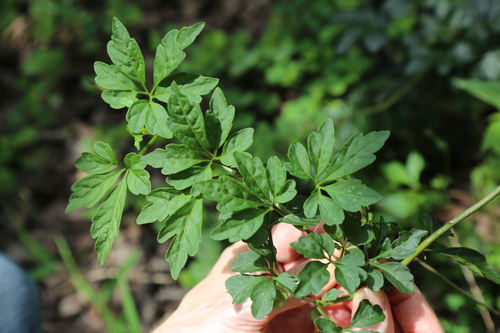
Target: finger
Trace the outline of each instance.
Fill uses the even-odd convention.
[[[266,332],[267,333],[280,333],[284,332],[289,333],[310,333],[314,332],[315,328],[314,324],[311,320],[311,305],[306,305],[278,314],[270,323]]]
[[[289,224],[283,223],[278,223],[273,229],[272,233],[274,246],[276,247],[277,253],[277,258],[278,262],[286,264],[294,261],[301,258],[303,256],[290,246],[291,243],[297,241],[301,236],[305,236],[307,234],[299,230]]]
[[[354,295],[352,302],[351,317],[353,317],[360,304],[362,300],[368,300],[372,306],[379,305],[386,317],[385,320],[377,324],[364,328],[362,330],[368,330],[366,329],[377,331],[383,333],[394,333],[395,328],[394,325],[394,321],[391,306],[388,297],[384,291],[379,291],[375,292],[366,287],[365,287],[358,290]]]
[[[419,289],[415,285],[415,292],[412,294],[401,293],[396,289],[394,287],[388,295],[388,298],[392,306],[394,315],[404,333],[426,333],[430,332],[435,333],[440,333],[444,331],[435,313],[425,299]]]

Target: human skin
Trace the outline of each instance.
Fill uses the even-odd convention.
[[[241,252],[250,250],[244,242],[237,242],[225,249],[208,276],[186,294],[176,311],[152,333],[166,333],[170,332],[185,333],[197,332],[216,333],[282,333],[312,333],[318,331],[311,321],[310,311],[315,306],[309,301],[290,298],[283,307],[277,308],[262,319],[258,320],[251,315],[251,300],[247,299],[243,304],[233,304],[231,296],[226,292],[225,281],[234,274],[229,267]],[[418,289],[412,294],[401,293],[395,289],[387,294],[383,291],[373,292],[365,287],[357,291],[352,300],[323,308],[326,314],[342,327],[348,327],[353,314],[361,301],[366,298],[373,304],[379,304],[386,315],[386,320],[369,328],[384,333],[439,333],[444,332],[435,314]],[[289,246],[304,234],[290,225],[280,223],[273,231],[273,239],[277,252],[277,258],[282,270],[295,274],[309,261]],[[333,288],[341,288],[335,280],[333,274],[334,266],[330,264],[329,269],[332,277],[321,293],[325,292]]]

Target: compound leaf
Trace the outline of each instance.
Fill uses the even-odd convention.
[[[341,224],[344,219],[344,211],[335,201],[328,197],[323,195],[319,194],[318,198],[319,208],[322,220],[328,225],[336,225]]]
[[[187,169],[193,166],[204,162],[208,162],[207,158],[203,156],[198,152],[183,144],[169,144],[163,149],[157,149],[142,158],[143,161],[156,168],[162,168],[161,172],[166,175],[173,174]]]
[[[178,190],[182,190],[192,186],[197,183],[206,181],[212,179],[212,174],[211,163],[204,165],[196,165],[188,169],[175,174],[170,175],[167,179],[167,183],[171,185]],[[192,192],[192,195],[197,196],[196,192]]]
[[[419,243],[421,238],[427,234],[427,231],[423,230],[416,229],[412,229],[409,231],[402,231],[398,239],[394,241],[394,242],[390,248],[383,247],[381,253],[374,258],[375,260],[380,258],[387,259],[392,258],[397,260],[401,260],[414,254]]]
[[[82,206],[90,207],[94,205],[103,198],[107,191],[111,189],[125,169],[122,169],[117,171],[108,173],[88,176],[79,180],[72,185],[71,189],[74,193],[70,196],[69,203],[66,209],[66,213]]]
[[[128,91],[133,91],[137,93],[140,91],[135,82],[122,72],[115,66],[106,64],[98,61],[94,63],[94,70],[97,76],[95,78],[95,82],[103,88],[111,90]]]
[[[141,212],[137,218],[137,224],[151,223],[157,221],[162,221],[172,214],[178,209],[185,205],[187,202],[192,200],[191,196],[187,195],[182,192],[170,187],[166,188],[161,188],[153,190],[147,195],[146,199],[149,203],[142,208]]]
[[[205,124],[207,132],[207,137],[211,145],[215,150],[219,149],[228,137],[231,130],[235,112],[234,106],[228,105],[221,88],[216,88],[212,95],[210,102],[210,109],[206,111],[205,120]]]
[[[246,128],[232,134],[226,141],[223,146],[222,154],[217,158],[223,163],[232,167],[236,167],[236,162],[233,155],[236,152],[242,152],[249,148],[253,142],[253,138],[254,128]]]
[[[148,194],[151,190],[150,175],[146,170],[134,169],[129,169],[126,174],[126,180],[128,188],[130,192],[136,195],[142,194],[144,195]]]
[[[226,288],[228,292],[233,298],[233,303],[240,304],[244,302],[248,298],[249,298],[252,291],[261,281],[265,280],[265,276],[249,275],[234,275],[227,279],[225,283]]]
[[[346,180],[337,182],[333,184],[322,187],[339,206],[343,209],[352,212],[356,212],[363,206],[367,206],[375,203],[381,199],[381,195],[372,189],[361,183],[360,180],[353,179],[351,180]]]
[[[289,292],[292,293],[296,290],[297,286],[297,282],[296,278],[292,277],[288,272],[285,272],[280,274],[279,273],[278,277],[274,278],[276,282],[277,283],[283,288]]]
[[[285,167],[289,172],[291,174],[299,178],[304,179],[313,179],[311,172],[311,165],[309,157],[306,148],[302,144],[298,143],[292,143],[289,148],[288,153],[288,157],[290,161],[285,163]]]
[[[374,153],[380,150],[389,136],[389,131],[380,131],[378,132],[372,132],[363,137],[361,133],[354,134],[340,149],[334,158],[333,162],[327,170],[321,182],[331,181],[351,174],[365,167],[373,162],[376,158]]]
[[[167,120],[168,126],[174,135],[183,143],[196,150],[202,151],[206,151],[207,140],[205,130],[204,118],[201,110],[199,104],[191,102],[187,96],[183,95],[176,83],[172,82],[172,93],[169,98],[168,107],[168,113],[170,117]]]
[[[316,215],[318,209],[320,197],[322,195],[317,191],[315,191],[307,198],[303,205],[304,209],[304,213],[305,217],[310,218],[314,218]]]
[[[218,79],[209,77],[206,77],[199,74],[177,73],[165,78],[156,89],[153,97],[163,102],[168,103],[170,95],[172,94],[171,84],[175,81],[180,91],[192,101],[199,103],[202,100],[200,96],[206,95],[215,88],[218,83]]]
[[[85,152],[76,160],[75,165],[77,168],[89,174],[98,174],[107,173],[112,170],[120,167],[115,155],[108,143],[99,142],[94,143],[94,149],[96,154]]]
[[[268,159],[266,167],[266,173],[270,188],[272,196],[275,198],[280,194],[284,186],[287,179],[286,169],[282,165],[278,157],[274,156]]]
[[[246,273],[251,273],[263,271],[268,271],[268,264],[265,258],[256,253],[252,251],[246,251],[239,254],[237,259],[231,263],[231,269],[233,272]]]
[[[372,306],[368,300],[365,299],[360,302],[358,307],[352,319],[351,324],[349,328],[362,328],[371,326],[379,323],[385,320],[386,317],[381,307],[377,305]]]
[[[327,264],[322,263],[318,261],[311,261],[306,264],[303,269],[299,272],[297,276],[300,281],[294,296],[299,297],[304,297],[310,294],[310,293],[319,294],[324,285],[329,281],[330,275],[327,269]]]
[[[388,262],[383,264],[377,264],[373,263],[372,265],[380,270],[385,278],[401,292],[406,293],[414,293],[414,280],[413,276],[410,271],[409,268],[397,262]]]
[[[243,180],[252,193],[258,197],[265,200],[269,203],[271,203],[269,183],[268,183],[266,170],[261,160],[257,157],[252,157],[247,153],[235,152],[234,156],[238,169],[243,178]]]
[[[130,107],[134,102],[138,100],[136,96],[139,94],[135,91],[125,90],[126,91],[116,90],[106,90],[101,93],[101,97],[105,102],[109,104],[111,108],[116,109],[120,109],[126,107]]]
[[[329,163],[332,156],[335,141],[334,136],[334,132],[333,121],[328,118],[320,127],[317,132],[312,132],[309,136],[307,142],[308,151],[310,158],[312,164],[315,170],[316,180],[322,173],[326,168]]]
[[[307,258],[321,259],[328,258],[328,255],[325,255],[325,250],[321,243],[317,241],[316,237],[312,237],[313,233],[309,236],[303,236],[298,239],[298,241],[291,243],[292,248],[293,248],[299,253],[303,255]]]
[[[276,291],[274,281],[273,279],[264,279],[257,284],[250,293],[250,297],[252,301],[251,308],[251,313],[256,320],[261,319],[272,311],[274,302],[276,298]]]
[[[117,186],[103,202],[98,208],[92,219],[92,225],[90,231],[91,237],[96,238],[95,249],[97,252],[99,265],[103,265],[111,249],[113,241],[118,237],[121,218],[123,213],[127,191],[126,181],[122,181]]]
[[[167,112],[163,106],[155,102],[148,100],[138,100],[132,104],[127,113],[126,118],[132,132],[139,133],[145,126],[150,134],[156,134],[165,138],[172,138],[172,133],[166,121],[169,119]]]
[[[264,220],[265,215],[270,211],[268,210],[258,209],[252,208],[254,209],[246,209],[236,212],[229,218],[223,221],[212,231],[211,235],[213,239],[218,240],[229,239],[230,242],[234,242],[252,237],[262,225]]]
[[[278,196],[276,196],[274,201],[278,203],[286,203],[294,199],[297,194],[296,185],[295,181],[291,179],[287,181],[286,182],[281,192]]]
[[[187,261],[188,256],[194,256],[197,252],[202,238],[201,233],[203,208],[201,199],[192,199],[168,217],[164,225],[158,234],[158,242],[164,242],[171,237],[172,239],[165,257],[170,264],[171,275],[176,280],[181,270]]]

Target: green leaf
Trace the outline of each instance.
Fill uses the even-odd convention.
[[[196,184],[195,188],[199,190],[207,199],[211,200],[218,201],[217,208],[220,212],[230,212],[242,210],[248,208],[256,208],[264,205],[259,199],[252,194],[246,186],[230,176],[221,176],[219,178]]]
[[[328,197],[320,194],[318,197],[319,207],[320,212],[322,220],[328,225],[337,225],[342,223],[344,219],[344,211],[335,201]]]
[[[317,224],[321,221],[320,220],[319,218],[305,218],[305,217],[293,214],[289,214],[280,219],[280,223],[281,222],[298,226],[312,226]]]
[[[105,102],[109,104],[111,108],[116,109],[120,109],[126,107],[130,107],[134,102],[138,100],[136,97],[138,93],[135,91],[127,90],[123,91],[119,90],[106,90],[101,93],[101,97]]]
[[[255,209],[245,209],[235,213],[228,219],[222,222],[212,231],[211,236],[213,239],[218,240],[229,239],[230,242],[235,242],[243,239],[247,239],[254,235],[258,229],[262,226],[265,215],[271,210]]]
[[[461,79],[455,78],[451,81],[455,86],[459,88],[464,89],[469,93],[475,97],[487,103],[500,110],[500,99],[498,95],[498,91],[500,91],[500,82],[496,81],[489,81],[474,79]]]
[[[335,141],[334,136],[334,132],[333,121],[328,118],[320,127],[317,132],[312,132],[309,136],[307,142],[308,151],[310,158],[312,164],[315,170],[316,180],[322,173],[326,168],[329,163],[332,156]]]
[[[310,293],[319,294],[330,278],[330,275],[327,269],[327,264],[322,263],[318,261],[311,261],[306,264],[303,269],[299,272],[297,276],[300,281],[297,289],[295,293],[295,297],[304,297],[310,294]]]
[[[325,318],[319,317],[314,320],[314,325],[321,331],[318,333],[339,333],[343,332],[343,329],[334,322],[331,320]]]
[[[344,222],[342,225],[343,233],[347,240],[354,245],[359,246],[364,245],[370,243],[374,239],[374,235],[372,226],[367,224],[362,225],[361,216],[361,212],[357,212],[353,214],[347,214]]]
[[[146,199],[149,203],[142,208],[141,212],[137,218],[137,224],[151,223],[157,221],[163,221],[177,210],[185,205],[187,202],[192,200],[192,197],[170,187],[168,188],[160,188],[152,191],[147,195]]]
[[[201,233],[203,208],[201,199],[193,199],[177,210],[167,218],[164,225],[158,234],[158,242],[164,242],[173,236],[166,254],[165,258],[170,264],[170,268],[172,276],[175,280],[179,275],[180,271],[185,265],[188,256],[194,256],[197,252],[202,238]]]
[[[253,141],[254,128],[246,128],[232,134],[227,140],[223,146],[222,154],[217,158],[224,164],[229,166],[236,167],[236,162],[234,159],[233,154],[236,152],[242,152],[249,148]]]
[[[295,189],[296,185],[295,181],[291,179],[285,183],[285,184],[281,192],[278,196],[276,196],[274,201],[278,203],[286,203],[294,199],[297,194],[297,190]]]
[[[288,157],[290,161],[285,163],[285,167],[292,175],[302,179],[313,179],[311,172],[311,164],[306,149],[302,144],[298,143],[292,143],[289,148],[288,153]]]
[[[74,193],[70,196],[69,203],[66,209],[66,213],[82,206],[90,207],[94,205],[103,198],[107,191],[113,187],[120,176],[123,173],[124,169],[123,169],[117,171],[104,174],[92,175],[85,177],[79,180],[72,185],[71,189]]]
[[[341,285],[351,294],[358,288],[360,284],[362,279],[364,280],[367,276],[366,272],[358,266],[362,266],[366,264],[365,263],[363,252],[356,248],[354,249],[348,250],[348,254],[342,257],[339,261],[335,262],[336,269],[335,270],[335,277],[338,283]]]
[[[265,200],[268,204],[272,201],[270,197],[271,192],[269,186],[267,178],[267,174],[262,162],[257,156],[253,158],[247,153],[236,152],[234,155],[235,160],[237,164],[238,170],[242,176],[245,183],[252,193],[264,201]]]
[[[146,170],[134,169],[128,169],[125,178],[130,192],[136,195],[142,194],[144,195],[148,194],[151,190],[150,175]]]
[[[157,134],[162,137],[167,138],[172,138],[173,134],[168,126],[168,120],[169,118],[167,112],[163,106],[149,100],[138,100],[133,103],[127,113],[126,118],[130,127],[133,132],[137,133],[141,131],[144,126],[150,134]]]
[[[332,256],[334,252],[336,247],[335,243],[331,237],[327,234],[318,234],[312,233],[308,235],[310,237],[316,241],[326,252],[328,256],[328,257]]]
[[[372,189],[361,183],[360,180],[353,179],[349,180],[340,181],[330,185],[322,187],[339,206],[343,209],[352,212],[356,212],[363,206],[367,206],[375,203],[382,199],[381,195]]]
[[[108,54],[113,63],[126,75],[130,78],[145,87],[146,77],[146,68],[144,58],[140,48],[135,39],[131,38],[128,32],[121,22],[114,16],[112,23],[112,30],[113,34],[111,37],[111,41],[108,42],[107,49]]]
[[[384,283],[384,281],[383,274],[378,270],[371,267],[366,267],[364,268],[368,271],[367,272],[366,284],[369,289],[375,292],[379,290],[383,287]]]
[[[162,80],[176,69],[185,57],[185,53],[181,51],[191,44],[204,27],[204,23],[198,23],[189,27],[185,27],[179,30],[171,30],[162,40],[156,51],[153,76],[155,85],[158,85]]]
[[[115,155],[108,143],[98,142],[94,143],[94,149],[96,154],[85,152],[76,160],[75,165],[77,168],[89,174],[101,174],[106,173],[120,167]]]
[[[207,141],[203,114],[198,103],[193,103],[184,95],[182,93],[176,83],[174,81],[171,86],[173,93],[170,95],[168,105],[168,113],[170,117],[167,120],[168,126],[177,139],[196,150],[206,151]]]
[[[349,328],[363,328],[371,326],[379,323],[385,320],[386,317],[381,307],[377,305],[372,306],[369,301],[365,299],[361,301],[352,319],[351,324]]]
[[[237,259],[231,263],[231,269],[233,272],[246,273],[251,273],[265,271],[269,271],[267,260],[266,262],[265,258],[254,252],[250,251],[246,251],[239,254]]]
[[[124,162],[125,166],[129,169],[133,169],[142,170],[146,168],[147,164],[142,160],[143,156],[135,153],[129,153],[124,157]]]
[[[95,248],[98,254],[98,261],[99,265],[103,265],[111,249],[113,241],[118,237],[121,218],[123,213],[127,191],[126,181],[122,181],[118,185],[102,203],[98,208],[92,219],[92,224],[90,232],[92,238],[96,239]]]
[[[268,159],[266,167],[266,173],[270,188],[273,198],[275,198],[281,193],[287,179],[286,169],[282,165],[278,157],[274,156]]]
[[[358,133],[354,135],[343,145],[334,158],[333,162],[326,171],[325,176],[320,179],[322,183],[334,180],[354,173],[372,163],[376,158],[374,153],[380,150],[389,136],[389,131],[380,131],[378,132],[372,132],[363,137],[362,133]]]
[[[161,172],[166,175],[173,174],[187,169],[195,165],[210,161],[198,152],[183,144],[169,144],[163,149],[157,149],[142,158],[143,161],[155,168],[162,168]]]
[[[397,262],[388,262],[383,264],[378,264],[372,263],[373,266],[381,270],[384,277],[401,292],[406,293],[414,293],[414,280],[413,276],[410,271],[409,268]]]
[[[474,250],[469,248],[459,247],[449,248],[441,250],[434,250],[434,251],[453,259],[465,266],[475,273],[480,276],[488,279],[500,285],[500,273],[496,270],[487,264],[486,259],[482,254]]]
[[[209,77],[202,76],[199,74],[177,73],[167,77],[167,78],[162,81],[155,91],[153,97],[167,104],[172,93],[171,83],[175,81],[180,91],[192,101],[198,103],[202,101],[201,96],[208,94],[218,85],[218,79]]]
[[[167,178],[167,183],[171,185],[178,190],[182,190],[192,186],[197,183],[206,181],[212,179],[212,174],[211,163],[207,163],[209,164],[199,166],[197,165],[192,167],[188,169],[175,174],[171,175]],[[192,193],[195,197],[197,194]]]
[[[234,275],[227,279],[225,283],[226,288],[228,292],[233,298],[233,303],[240,304],[244,302],[248,298],[249,298],[252,291],[255,287],[257,285],[264,280],[265,280],[265,276],[247,275]]]
[[[293,248],[299,253],[303,255],[307,258],[312,258],[319,259],[330,258],[325,254],[323,246],[314,238],[307,236],[302,236],[297,241],[290,244],[292,248]]]
[[[208,141],[209,141],[211,146],[216,150],[222,146],[228,137],[231,130],[235,112],[234,106],[228,106],[227,102],[220,88],[217,88],[212,95],[210,102],[210,108],[205,115],[205,123]]]
[[[304,203],[304,214],[307,218],[311,218],[315,217],[318,209],[320,197],[321,194],[317,191],[315,191],[308,197]]]
[[[327,301],[332,301],[336,299],[344,293],[344,291],[342,290],[333,288],[322,296],[322,300]]]
[[[115,66],[109,65],[99,61],[94,63],[94,70],[96,74],[95,81],[98,85],[105,89],[113,90],[126,91],[133,91],[137,93],[141,91],[133,80],[128,77],[127,75],[120,71],[120,69]]]
[[[274,279],[278,285],[279,285],[287,291],[291,293],[293,293],[296,289],[298,287],[296,278],[292,277],[288,272],[285,272],[280,274],[276,277]]]
[[[273,308],[273,304],[276,298],[276,291],[273,279],[264,279],[257,284],[250,293],[250,297],[252,301],[251,308],[251,312],[254,318],[258,320],[263,318],[263,317],[271,312]]]
[[[398,239],[392,244],[391,248],[383,248],[380,254],[373,259],[381,259],[379,258],[387,259],[392,258],[397,260],[401,260],[414,254],[419,243],[421,238],[427,234],[427,231],[418,229],[412,229],[409,231],[402,231]]]

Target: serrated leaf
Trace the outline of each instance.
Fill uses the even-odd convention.
[[[174,135],[183,143],[196,150],[202,151],[206,151],[207,141],[203,114],[198,103],[193,103],[184,95],[182,93],[176,83],[174,81],[171,86],[172,90],[172,93],[169,98],[168,107],[168,113],[170,117],[167,120],[168,126]]]
[[[257,284],[250,293],[250,297],[252,301],[251,308],[251,312],[254,318],[258,320],[263,318],[263,317],[271,312],[273,308],[273,304],[276,298],[276,291],[273,279],[264,279]]]
[[[349,328],[363,328],[371,326],[379,323],[385,320],[386,317],[382,309],[379,305],[374,305],[372,306],[368,300],[365,299],[360,302],[358,307],[352,319],[351,324]]]
[[[334,143],[335,143],[333,121],[328,118],[320,127],[317,132],[312,132],[309,136],[307,142],[308,151],[310,158],[312,164],[315,170],[316,179],[321,175],[326,168],[329,163],[333,153]]]
[[[164,225],[158,234],[158,242],[165,242],[168,238],[172,238],[168,249],[164,258],[169,262],[172,276],[175,280],[179,275],[180,271],[184,266],[187,260],[188,256],[194,256],[197,252],[202,238],[201,233],[203,208],[201,199],[193,199],[184,205],[167,218]]]
[[[74,193],[70,196],[69,203],[66,209],[66,213],[82,206],[90,207],[96,204],[114,185],[124,170],[124,169],[104,174],[92,175],[85,177],[79,180],[72,185],[71,189]]]
[[[343,332],[343,329],[334,322],[331,320],[325,318],[319,317],[314,320],[314,324],[320,331],[317,333],[339,333]]]
[[[399,238],[392,244],[390,249],[384,248],[379,255],[378,255],[373,259],[377,259],[381,258],[386,259],[392,258],[397,260],[401,260],[414,254],[419,243],[421,238],[427,234],[427,231],[423,230],[416,229],[412,229],[409,231],[405,231],[401,232]]]
[[[95,78],[95,82],[103,88],[111,90],[128,91],[133,91],[137,93],[141,91],[137,86],[135,82],[122,72],[115,66],[106,64],[98,61],[94,63],[94,70],[97,76]]]
[[[305,217],[293,214],[289,214],[280,219],[280,222],[298,226],[312,226],[317,224],[321,221],[320,220],[319,218],[305,218]]]
[[[162,137],[167,138],[172,138],[173,134],[168,126],[167,121],[169,118],[167,112],[163,106],[149,100],[138,100],[132,104],[127,113],[126,118],[131,130],[136,133],[140,132],[144,126],[150,134],[157,134]]]
[[[216,150],[222,146],[228,137],[231,130],[235,112],[234,106],[228,104],[220,88],[217,88],[212,95],[210,102],[210,108],[205,115],[205,124],[207,132],[207,137],[212,147]]]
[[[171,175],[167,178],[167,183],[171,185],[178,190],[182,190],[192,186],[197,183],[206,181],[212,179],[212,174],[211,163],[204,165],[196,165],[188,169],[175,174]],[[195,194],[192,195],[196,196]]]
[[[235,152],[234,156],[238,169],[243,178],[243,180],[252,193],[261,199],[267,201],[267,203],[271,203],[270,193],[271,194],[267,178],[267,174],[263,164],[261,160],[257,157],[252,157],[248,153]]]
[[[292,277],[288,272],[285,272],[280,274],[276,277],[274,279],[278,285],[285,289],[287,291],[291,293],[293,293],[296,289],[298,287],[296,278]]]
[[[77,168],[89,174],[98,174],[107,173],[112,170],[120,167],[114,153],[108,143],[96,142],[94,145],[94,149],[96,154],[85,152],[76,160],[75,165]]]
[[[326,252],[328,256],[332,256],[334,252],[336,247],[335,243],[331,237],[327,234],[318,234],[312,233],[308,236],[310,237],[320,244],[321,246]]]
[[[284,185],[282,190],[278,196],[276,196],[274,201],[278,203],[286,203],[294,199],[297,194],[296,185],[295,181],[291,179],[290,179]]]
[[[304,203],[304,215],[308,218],[314,218],[316,215],[318,209],[320,197],[321,194],[317,191],[315,191],[308,197]]]
[[[140,48],[135,39],[131,38],[128,32],[121,22],[114,16],[112,23],[112,32],[111,41],[108,42],[107,49],[108,54],[113,63],[124,73],[130,78],[145,87],[146,77],[146,68],[144,58]]]
[[[375,203],[382,199],[381,195],[372,189],[361,183],[360,180],[353,179],[351,180],[345,180],[337,182],[333,184],[322,187],[339,206],[343,209],[352,212],[356,212],[363,206],[367,206]]]
[[[383,275],[380,271],[371,267],[365,267],[366,270],[367,268],[367,276],[366,281],[365,281],[368,288],[373,291],[376,292],[382,288],[384,284],[384,280]]]
[[[338,283],[346,290],[351,294],[360,286],[361,281],[360,276],[360,272],[362,269],[358,267],[351,264],[347,264],[340,262],[336,262],[335,277]]]
[[[118,238],[120,224],[125,204],[127,189],[126,181],[122,181],[117,186],[101,204],[98,208],[92,219],[92,224],[90,232],[92,238],[96,239],[95,247],[94,247],[98,255],[98,263],[102,266],[111,250],[113,241]]]
[[[171,83],[175,81],[180,91],[192,101],[201,102],[201,96],[206,95],[216,87],[218,83],[218,79],[209,77],[206,77],[199,74],[177,73],[166,77],[159,85],[155,91],[153,97],[168,104],[169,98],[172,93]]]
[[[414,293],[414,280],[413,276],[410,271],[409,268],[397,262],[388,262],[383,264],[371,264],[376,268],[380,269],[384,277],[401,292],[406,293]]]
[[[354,173],[372,163],[376,158],[374,153],[380,150],[389,136],[389,131],[380,131],[378,132],[372,132],[363,137],[362,133],[358,133],[354,135],[343,145],[334,158],[332,163],[325,172],[325,176],[320,179],[322,183],[334,180]]]
[[[292,175],[302,179],[313,179],[311,172],[311,165],[308,154],[306,148],[302,144],[298,143],[292,143],[289,148],[288,153],[288,157],[290,162],[285,163],[285,167]]]
[[[239,254],[237,259],[231,263],[231,269],[233,272],[244,273],[251,273],[263,271],[268,271],[268,264],[265,258],[254,252],[250,251],[246,251]]]
[[[218,159],[223,163],[229,166],[236,167],[236,162],[234,159],[233,154],[236,152],[242,152],[249,148],[253,141],[254,128],[246,128],[241,130],[230,135],[226,142],[224,143],[222,153],[217,159]]]
[[[469,248],[459,247],[449,248],[441,250],[433,250],[436,252],[446,256],[455,260],[461,264],[465,266],[475,273],[480,276],[488,279],[500,285],[500,273],[496,270],[487,264],[486,259],[482,254],[474,250]]]
[[[358,248],[352,248],[348,250],[347,249],[346,255],[343,256],[340,260],[340,262],[351,265],[357,266],[361,266],[365,265],[365,257],[363,251],[362,251]],[[364,275],[363,272],[362,275]]]
[[[290,244],[292,248],[294,248],[298,253],[302,254],[305,258],[324,259],[325,257],[329,258],[325,254],[324,249],[321,244],[316,241],[313,237],[306,236],[302,236],[297,241]]]
[[[111,108],[116,109],[120,109],[126,107],[130,107],[134,102],[138,100],[136,96],[139,94],[135,91],[125,90],[126,91],[116,90],[106,90],[101,93],[101,97],[105,102],[109,104]]]
[[[330,280],[330,275],[327,269],[327,264],[322,263],[318,261],[311,261],[306,264],[303,269],[299,272],[297,276],[300,281],[297,289],[295,293],[295,297],[304,297],[310,294],[310,293],[319,294],[321,290],[326,284]]]
[[[261,226],[262,226],[265,215],[271,210],[255,209],[245,209],[235,213],[228,219],[222,222],[212,231],[211,236],[213,239],[218,240],[229,239],[230,242],[234,242],[252,237]]]
[[[155,168],[162,168],[161,172],[166,175],[173,174],[187,169],[193,166],[201,163],[208,162],[207,158],[203,156],[198,152],[183,144],[169,144],[163,149],[157,149],[142,158],[143,161]]]
[[[142,194],[144,195],[148,194],[151,190],[150,175],[146,170],[134,169],[128,169],[126,175],[126,180],[128,188],[130,192],[136,195]]]
[[[170,215],[183,206],[192,199],[192,197],[170,187],[168,188],[162,188],[151,191],[147,196],[146,199],[149,203],[142,208],[141,212],[137,218],[137,224],[151,223],[157,221],[163,221]]]
[[[234,275],[227,279],[225,283],[226,288],[228,292],[233,298],[233,303],[240,304],[244,302],[250,295],[255,286],[265,279],[265,276],[247,275]]]
[[[210,180],[206,182],[196,184],[195,186],[207,199],[211,200],[218,201],[217,208],[220,212],[230,212],[237,211],[249,208],[256,208],[264,205],[257,197],[253,195],[245,185],[228,176],[222,176],[217,179]]]
[[[286,169],[282,165],[278,157],[274,156],[268,159],[266,167],[266,173],[269,184],[269,187],[271,191],[272,196],[275,198],[281,193],[287,179]]]
[[[156,51],[154,65],[154,71],[153,76],[155,85],[156,85],[177,68],[184,58],[185,54],[182,50],[191,44],[204,27],[204,23],[198,23],[189,27],[184,27],[179,30],[171,30],[162,40]]]
[[[342,223],[344,219],[344,211],[335,201],[328,197],[320,194],[318,197],[319,208],[322,220],[328,225],[337,225]]]

